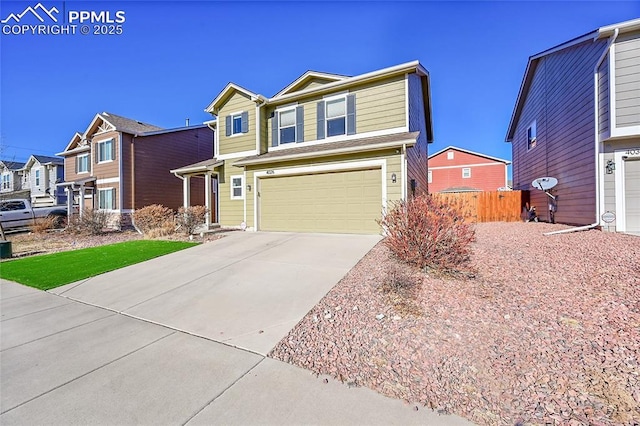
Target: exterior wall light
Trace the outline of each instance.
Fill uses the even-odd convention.
[[[615,170],[615,164],[614,160],[607,160],[606,167],[606,174],[613,174]]]
[[[251,189],[251,185],[249,184],[248,183],[246,187],[247,191],[249,191],[250,193]]]
[[[396,179],[396,174],[394,173],[392,173],[391,178],[392,183],[396,183],[397,177]]]

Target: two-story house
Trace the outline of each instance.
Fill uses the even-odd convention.
[[[546,207],[538,209],[539,217],[548,220],[550,215],[547,205],[555,211],[555,221],[621,232],[640,233],[640,18],[601,28],[530,57],[519,92],[505,140],[512,143],[513,179],[515,189],[531,189],[531,204]],[[558,184],[551,191],[554,201],[543,192],[532,188],[532,180],[547,176],[557,178]]]
[[[0,160],[0,196],[3,198],[29,198],[29,190],[28,185],[23,185],[24,177],[24,163],[20,162],[5,160]]]
[[[35,207],[52,206],[66,203],[66,192],[56,184],[64,182],[64,159],[59,157],[46,156],[42,155],[31,155],[24,166],[24,177],[30,191],[31,204]]]
[[[428,174],[429,192],[461,192],[484,191],[495,191],[499,189],[505,189],[508,185],[508,165],[512,162],[503,159],[453,146],[449,146],[428,156]]]
[[[104,112],[96,115],[84,132],[75,134],[63,152],[57,154],[64,157],[65,181],[59,185],[71,194],[68,203],[70,212],[72,203],[78,204],[81,215],[86,207],[110,211],[120,218],[122,226],[128,226],[133,210],[152,204],[160,204],[173,209],[180,207],[183,201],[182,186],[170,170],[187,163],[212,158],[213,131],[204,125],[167,129],[109,113]],[[202,185],[193,187],[195,203],[203,204]]]
[[[230,82],[205,109],[217,119],[209,124],[216,127],[214,158],[207,162],[173,170],[179,176],[203,174],[214,178],[218,221],[223,226],[245,227],[251,230],[352,233],[380,233],[378,222],[389,203],[427,191],[427,144],[432,141],[432,126],[429,75],[418,60],[352,77],[311,71],[305,73],[272,97],[268,98]]]

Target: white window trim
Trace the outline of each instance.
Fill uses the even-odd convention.
[[[78,167],[80,163],[79,159],[82,158],[87,158],[87,170],[85,171],[80,171],[79,169],[77,174],[87,174],[90,172],[90,168],[91,160],[90,155],[87,151],[87,153],[81,154],[77,156],[78,160]]]
[[[245,180],[243,175],[231,175],[230,178],[230,199],[235,200],[244,200],[245,196],[245,192],[244,183]],[[240,186],[242,195],[240,196],[234,196],[234,187],[233,183],[234,179],[239,179],[241,180],[241,184]]]
[[[41,173],[41,169],[35,169],[34,172],[34,185],[36,186],[40,186],[40,182],[42,178]]]
[[[526,134],[525,136],[527,141],[527,152],[531,151],[533,148],[534,150],[537,145],[537,121],[533,120],[531,124],[527,127]],[[529,140],[529,130],[533,128],[534,130],[535,128],[535,134],[533,138],[532,139],[533,146],[530,147]]]
[[[403,127],[395,127],[397,128],[379,130],[375,131],[350,135],[335,136],[318,140],[318,139],[304,142],[304,146],[318,145],[338,141],[345,141],[364,138],[379,136],[389,135],[405,131]],[[289,149],[301,146],[296,144],[289,143],[273,147],[268,147],[268,151],[277,151]],[[219,159],[224,159],[223,156],[215,156]],[[236,157],[240,155],[233,155]],[[251,155],[256,155],[255,153]]]
[[[287,145],[292,144],[296,145],[297,135],[297,105],[292,105],[294,106],[289,106],[275,110],[278,114],[278,147],[281,144]],[[289,112],[293,110],[294,116],[294,125],[293,123],[294,133],[294,140],[290,142],[281,142],[280,134],[281,126],[280,114],[285,112]],[[293,127],[291,126],[287,126],[287,127]]]
[[[348,92],[344,92],[344,93],[336,95],[328,96],[323,98],[325,111],[324,128],[325,126],[325,139],[339,138],[347,136],[347,98]],[[344,100],[345,113],[344,114],[345,125],[345,129],[343,134],[328,136],[328,124],[329,120],[327,110],[329,102],[334,101],[339,99]],[[334,120],[339,117],[333,117]]]
[[[99,141],[96,142],[96,148],[98,151],[98,160],[100,157],[100,144],[103,144],[108,142],[111,141],[112,147],[112,154],[115,147],[115,139],[113,138],[103,140]],[[100,160],[96,163],[99,164],[103,164],[112,162],[115,160],[109,159],[107,160]]]
[[[432,183],[433,179],[433,177],[432,170],[428,170],[428,183]]]
[[[112,191],[116,188],[114,187],[106,187],[104,188],[99,188],[97,189],[98,203],[98,209],[106,211],[112,211],[116,210],[112,208],[104,209],[100,208],[101,196],[101,192],[104,191]],[[111,200],[113,201],[113,204],[115,204],[115,200]],[[85,197],[86,199],[86,194]]]
[[[471,168],[469,167],[466,167],[462,168],[462,178],[465,179],[470,179],[471,177]],[[468,175],[466,176],[465,177],[465,172],[468,172]]]
[[[225,136],[231,138],[231,137],[235,137],[246,134],[241,131],[237,133],[234,133],[233,120],[235,116],[240,116],[241,121],[242,119],[242,114],[249,111],[241,111],[233,112],[227,115],[232,117],[231,118],[231,133],[229,136]]]

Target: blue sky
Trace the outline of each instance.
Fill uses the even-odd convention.
[[[97,112],[107,111],[168,128],[183,126],[186,118],[193,124],[212,118],[202,111],[229,81],[270,97],[308,69],[347,75],[355,75],[417,59],[429,70],[431,77],[435,141],[429,148],[432,153],[447,146],[454,145],[511,160],[511,146],[503,140],[529,56],[603,26],[640,17],[640,1],[542,2],[508,1],[316,2],[232,2],[200,1],[66,2],[41,0],[44,7],[68,11],[109,11],[112,18],[118,10],[126,12],[121,35],[86,35],[78,34],[54,35],[0,35],[1,66],[0,155],[3,159],[25,160],[31,154],[52,155],[63,150],[76,131],[83,132]],[[0,19],[38,4],[36,0],[28,2],[1,1]]]

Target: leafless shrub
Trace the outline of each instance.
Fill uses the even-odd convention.
[[[40,218],[36,219],[33,224],[29,227],[30,231],[36,234],[42,234],[48,232],[48,231],[56,228],[57,222],[57,217],[51,216]]]
[[[157,204],[153,204],[137,210],[133,213],[133,222],[135,227],[147,237],[152,238],[160,237],[170,235],[174,233],[176,229],[176,224],[174,218],[174,211],[164,206]]]
[[[84,210],[82,215],[78,214],[74,214],[69,221],[67,228],[69,232],[80,234],[97,235],[103,233],[108,226],[113,226],[118,227],[119,223],[118,219],[109,211],[88,208]]]
[[[186,235],[191,235],[196,228],[204,223],[205,223],[205,218],[208,211],[205,206],[191,206],[186,208],[182,207],[178,210],[176,217],[176,221],[178,225],[178,229]]]

